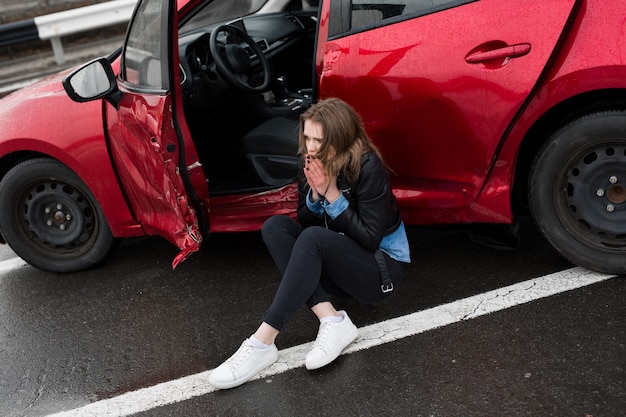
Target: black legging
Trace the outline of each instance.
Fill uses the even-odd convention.
[[[262,233],[264,241],[283,277],[273,301],[262,320],[279,331],[304,303],[310,308],[321,302],[330,301],[330,296],[351,298],[370,303],[379,301],[392,293],[382,293],[381,288],[381,278],[377,262],[373,253],[366,250],[350,238],[323,227],[314,226],[306,228],[287,216],[277,215],[267,220],[263,226]],[[399,287],[402,277],[402,265],[385,254],[386,265],[395,290]]]

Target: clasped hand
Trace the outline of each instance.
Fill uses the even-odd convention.
[[[307,156],[306,159],[304,173],[308,184],[312,191],[312,197],[315,201],[321,197],[325,198],[328,202],[332,203],[335,199],[339,197],[340,193],[337,186],[337,175],[331,176],[326,175],[322,161],[314,156]]]

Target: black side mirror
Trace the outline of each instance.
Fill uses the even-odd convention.
[[[109,61],[105,58],[98,58],[82,66],[63,79],[62,83],[65,90],[68,95],[73,101],[80,102],[87,102],[99,99],[104,98],[111,102],[117,107],[116,103],[119,102],[119,92],[115,75]]]

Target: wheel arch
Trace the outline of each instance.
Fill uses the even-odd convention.
[[[103,211],[106,220],[112,233],[116,238],[123,237],[140,236],[144,234],[143,230],[133,217],[128,207],[121,191],[116,178],[114,184],[98,184],[95,188],[93,182],[87,179],[71,165],[66,162],[47,153],[30,150],[19,150],[3,155],[0,159],[0,181],[15,166],[24,161],[39,158],[47,158],[61,163],[77,175],[84,182],[86,187],[91,191]],[[113,198],[118,203],[110,203],[100,197],[104,194],[100,190],[103,186],[109,195],[119,195],[119,198]],[[1,235],[0,236],[0,243],[6,243]],[[75,162],[80,164],[80,161]]]
[[[528,183],[531,172],[531,168],[536,157],[545,142],[555,133],[569,123],[583,116],[600,111],[613,110],[626,110],[626,89],[607,89],[583,93],[560,102],[536,120],[524,136],[520,144],[515,167],[513,186],[511,197],[512,207],[514,216],[529,216],[528,190]]]
[[[29,159],[43,157],[47,157],[47,155],[35,152],[29,151],[21,151],[5,155],[0,158],[0,182],[11,168],[23,161]],[[6,244],[6,242],[0,232],[0,243]]]
[[[42,157],[47,157],[47,155],[35,152],[29,151],[22,151],[18,152],[14,152],[0,157],[0,182],[2,179],[12,167],[16,165],[22,161],[28,159]]]

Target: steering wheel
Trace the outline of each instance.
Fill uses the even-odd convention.
[[[209,46],[219,74],[229,83],[235,87],[246,92],[258,93],[267,90],[270,84],[270,69],[269,64],[260,47],[249,35],[239,28],[228,24],[217,27],[213,30],[210,36]],[[246,51],[247,46],[257,57],[253,60]],[[220,33],[226,33],[225,41],[220,41]]]

